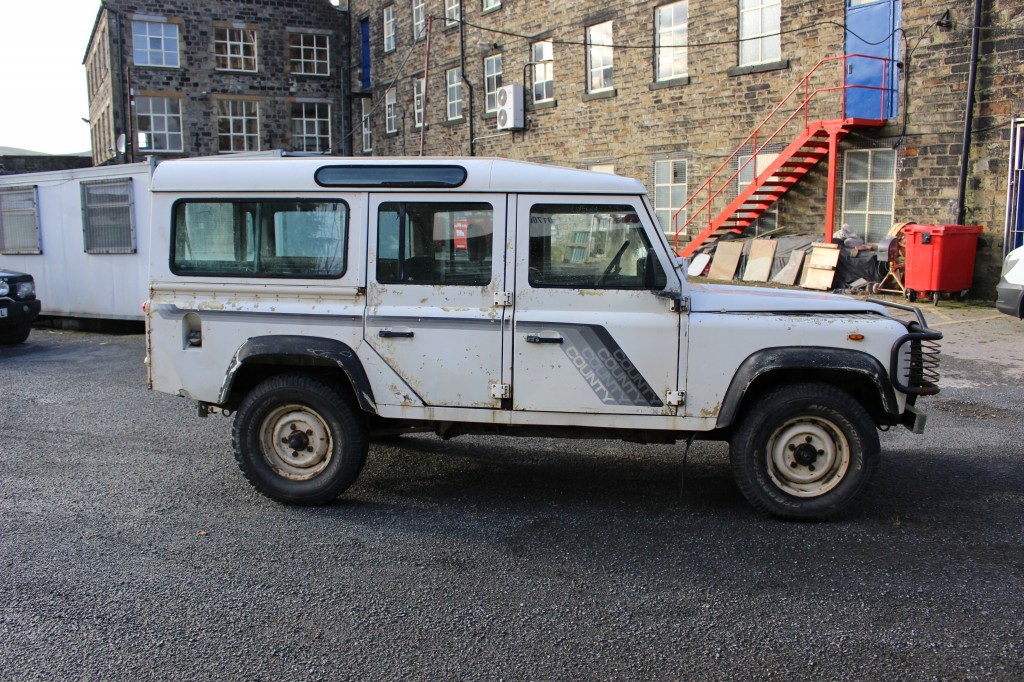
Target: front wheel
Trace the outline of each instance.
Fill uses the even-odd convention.
[[[238,409],[233,428],[233,440],[236,458],[243,473],[254,487],[268,497],[287,504],[312,505],[327,503],[335,498],[355,481],[365,462],[368,446],[365,426],[342,396],[332,387],[305,375],[281,375],[262,382],[248,394]]]
[[[0,329],[0,345],[16,345],[25,342],[31,333],[31,323],[23,323],[4,329]]]
[[[759,511],[790,519],[823,519],[836,515],[851,505],[863,494],[878,465],[880,448],[876,429],[869,415],[862,405],[846,393],[825,384],[809,383],[781,387],[758,399],[751,407],[730,441],[730,458],[735,479],[745,498]]]

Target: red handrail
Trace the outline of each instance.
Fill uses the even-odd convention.
[[[772,111],[736,149],[683,204],[670,216],[675,229],[674,240],[675,250],[679,253],[679,235],[699,216],[707,210],[707,226],[710,227],[714,220],[713,207],[714,201],[725,191],[731,187],[733,182],[750,163],[755,163],[759,154],[802,112],[805,130],[810,124],[809,105],[819,93],[841,91],[840,110],[843,118],[846,110],[846,91],[850,89],[877,90],[883,92],[878,120],[885,120],[886,98],[883,94],[892,90],[887,85],[888,58],[859,54],[846,54],[821,59],[792,89]],[[861,58],[882,61],[881,86],[853,84],[810,89],[810,79],[821,66],[841,61],[843,74],[847,74],[847,61],[851,58]],[[804,91],[804,99],[783,122],[767,138],[763,137],[758,145],[758,135],[783,108],[802,87]],[[752,143],[749,159],[738,167],[716,191],[712,186],[717,177],[746,149],[748,143]],[[708,198],[679,226],[679,215],[707,189]]]

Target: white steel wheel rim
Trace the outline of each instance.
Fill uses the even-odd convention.
[[[278,475],[293,481],[303,481],[311,479],[323,472],[330,462],[333,454],[333,442],[330,430],[322,417],[309,407],[296,404],[290,404],[275,408],[261,422],[259,434],[262,452],[265,460]]]
[[[801,416],[787,421],[775,430],[768,442],[766,455],[769,475],[776,486],[785,493],[798,497],[808,498],[820,496],[835,488],[844,478],[850,466],[850,447],[847,438],[837,426],[827,419],[811,416]]]

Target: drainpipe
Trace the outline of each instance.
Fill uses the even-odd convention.
[[[972,139],[972,131],[975,101],[976,77],[977,72],[980,28],[982,16],[982,0],[974,0],[974,13],[969,76],[962,150],[958,189],[956,224],[964,224],[965,218],[965,198],[969,156]]]
[[[464,29],[465,25],[461,18],[461,10],[460,8],[459,30],[460,71],[462,75],[462,79],[468,90],[469,142],[470,142],[469,155],[471,157],[475,156],[474,112],[474,97],[473,88],[466,75],[465,62],[464,37]]]
[[[425,130],[427,126],[427,106],[429,89],[427,86],[429,82],[430,54],[432,31],[433,17],[431,16],[427,18],[427,30],[424,61],[424,67],[422,109],[422,113],[423,119],[419,139],[419,156],[424,156],[425,142]]]

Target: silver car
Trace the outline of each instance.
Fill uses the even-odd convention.
[[[1018,318],[1024,318],[1024,246],[1012,250],[1005,258],[1001,277],[997,287],[997,297],[996,306],[999,311]]]

